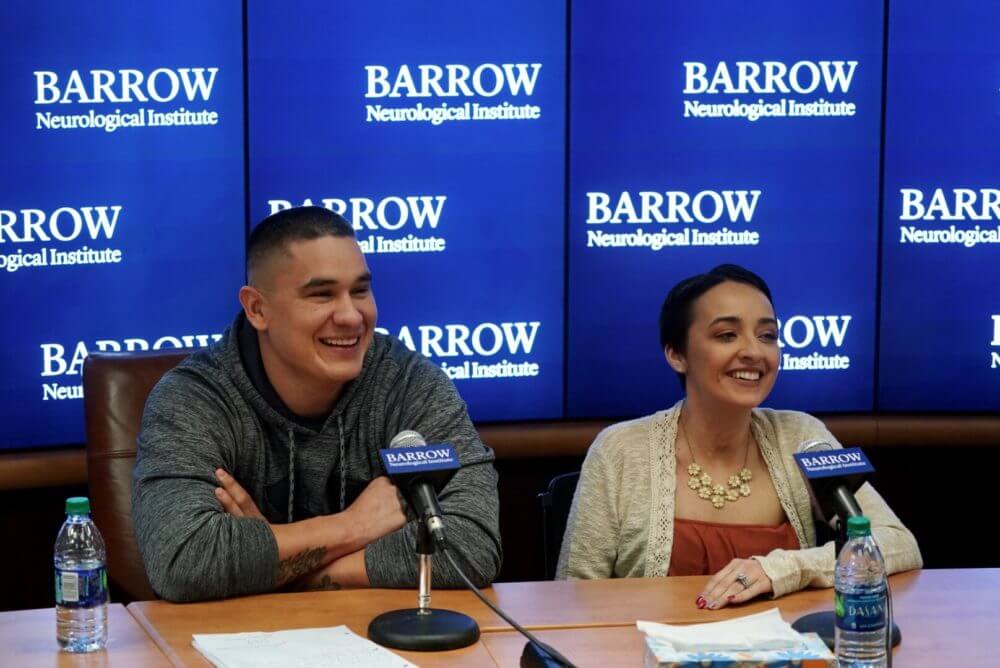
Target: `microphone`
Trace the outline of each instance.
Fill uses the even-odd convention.
[[[389,449],[380,451],[387,475],[401,490],[436,544],[441,545],[445,542],[443,515],[437,497],[437,491],[445,486],[460,466],[457,455],[452,446],[448,444],[428,445],[422,435],[415,431],[406,430],[399,433],[390,441]]]
[[[574,666],[552,647],[542,643],[481,593],[469,579],[452,555],[445,536],[441,509],[435,491],[442,489],[461,466],[455,449],[449,444],[428,445],[420,433],[408,430],[399,433],[390,441],[389,448],[379,450],[386,473],[405,494],[420,521],[417,534],[416,551],[419,557],[418,608],[386,612],[373,619],[368,626],[368,637],[379,644],[396,649],[423,651],[438,651],[462,648],[475,643],[480,637],[479,627],[471,617],[454,611],[431,608],[431,569],[435,543],[467,587],[487,606],[529,640],[521,657],[521,667]]]
[[[847,451],[836,448],[830,443],[820,440],[810,440],[802,443],[797,447],[795,457],[820,509],[825,522],[832,524],[834,517],[839,518],[841,524],[845,525],[848,517],[862,516],[863,512],[856,500],[854,493],[866,482],[862,472],[870,472],[874,470],[859,449],[855,448]],[[842,472],[838,465],[842,463],[856,463],[862,460],[867,466],[856,467],[857,473]],[[856,451],[860,456],[860,460],[852,453]],[[833,455],[820,455],[830,451]],[[816,464],[812,468],[808,464]]]
[[[435,543],[457,569],[448,551],[441,510],[435,491],[445,485],[460,465],[456,451],[449,443],[429,445],[419,433],[407,430],[399,433],[390,441],[390,447],[379,451],[386,473],[403,493],[419,519],[416,541],[416,552],[419,558],[418,607],[386,612],[374,618],[369,624],[368,637],[375,642],[396,649],[423,651],[442,651],[462,648],[477,642],[480,636],[479,626],[471,617],[462,613],[431,607],[432,558]]]
[[[839,555],[846,541],[846,524],[849,517],[862,516],[863,512],[856,500],[855,493],[865,481],[863,474],[874,472],[874,468],[860,448],[836,448],[830,443],[820,440],[810,440],[802,443],[797,447],[794,457],[809,488],[814,503],[818,506],[823,519],[835,533],[835,555]],[[835,647],[835,615],[831,610],[804,615],[791,624],[794,629],[802,633],[816,632],[832,651]],[[889,621],[891,632],[888,636],[892,646],[899,644],[901,636],[898,626],[892,622],[890,613]]]

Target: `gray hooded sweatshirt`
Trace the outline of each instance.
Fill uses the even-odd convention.
[[[496,475],[492,450],[482,444],[452,383],[437,366],[392,338],[377,333],[365,357],[360,376],[347,385],[327,419],[313,429],[280,413],[258,392],[242,364],[237,340],[242,314],[216,345],[195,353],[163,377],[151,393],[145,407],[133,477],[132,512],[137,541],[152,588],[160,597],[174,601],[191,601],[260,593],[275,589],[279,548],[266,522],[228,515],[214,495],[217,467],[232,473],[270,523],[285,523],[343,511],[383,469],[378,454],[400,430],[412,429],[423,435],[428,443],[451,442],[463,466],[439,494],[454,555],[468,576],[479,586],[488,585],[497,575],[501,562]],[[369,544],[364,552],[367,573],[372,587],[416,587],[418,572],[415,552],[416,522]],[[434,586],[457,587],[463,584],[446,559],[434,559]]]

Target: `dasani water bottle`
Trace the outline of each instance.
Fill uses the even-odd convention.
[[[865,517],[850,517],[847,523],[848,540],[838,558],[835,573],[835,611],[836,615],[835,648],[839,668],[881,668],[886,666],[887,600],[887,584],[884,560],[871,534],[870,521]]]
[[[107,611],[108,595],[105,546],[102,537],[90,517],[89,499],[85,497],[73,497],[66,500],[66,518],[56,539],[54,560],[57,627],[57,640],[61,649],[68,652],[91,652],[105,647],[107,640]]]

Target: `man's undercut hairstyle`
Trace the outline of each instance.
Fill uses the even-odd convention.
[[[247,246],[247,259],[246,268],[248,281],[253,284],[257,273],[271,257],[280,252],[284,252],[292,242],[313,240],[327,236],[355,238],[355,232],[351,224],[340,215],[322,207],[312,206],[303,206],[279,211],[265,218],[250,234]]]
[[[749,270],[734,264],[724,264],[715,267],[706,273],[693,276],[682,280],[669,291],[660,310],[659,323],[660,347],[662,351],[668,347],[685,356],[689,330],[694,318],[694,303],[707,291],[720,284],[728,281],[746,284],[758,290],[766,296],[773,306],[773,299],[769,287],[761,277]],[[685,374],[677,372],[682,388],[685,388]]]

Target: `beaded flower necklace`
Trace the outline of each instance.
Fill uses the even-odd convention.
[[[716,509],[722,509],[727,501],[731,503],[751,495],[751,489],[749,483],[752,478],[752,473],[747,466],[750,448],[750,436],[748,432],[745,460],[742,469],[736,474],[728,477],[728,488],[714,482],[710,474],[703,470],[701,466],[696,463],[691,442],[684,429],[683,421],[679,420],[681,434],[687,444],[692,463],[687,468],[689,488],[696,492],[700,498],[711,502]]]

